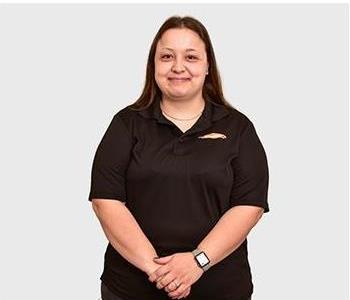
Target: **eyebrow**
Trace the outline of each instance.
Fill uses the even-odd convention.
[[[187,52],[190,51],[199,51],[196,49],[192,48],[188,48],[184,50]],[[171,51],[173,51],[173,49],[168,47],[165,47],[161,49],[167,49]]]

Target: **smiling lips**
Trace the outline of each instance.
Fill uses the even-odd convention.
[[[170,81],[181,82],[189,81],[191,79],[189,78],[183,78],[172,77],[168,78]]]

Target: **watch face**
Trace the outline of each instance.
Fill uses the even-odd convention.
[[[199,261],[200,265],[203,266],[209,263],[209,261],[205,254],[203,252],[201,253],[200,254],[196,256],[198,261]]]

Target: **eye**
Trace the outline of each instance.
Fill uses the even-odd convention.
[[[169,54],[164,54],[166,55],[162,55],[161,58],[166,58],[172,56]]]
[[[163,58],[166,59],[170,58],[172,55],[170,54],[163,54],[165,55],[161,55],[162,60]],[[196,56],[192,55],[190,55],[186,56],[191,60],[195,60],[198,58]]]

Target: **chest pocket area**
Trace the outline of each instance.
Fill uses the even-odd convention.
[[[195,150],[198,151],[205,150],[209,148],[211,149],[209,150],[213,150],[213,148],[217,148],[219,152],[220,151],[219,149],[223,150],[222,148],[228,143],[228,139],[220,138],[196,138],[195,143]],[[219,155],[220,155],[220,153],[216,153]]]

